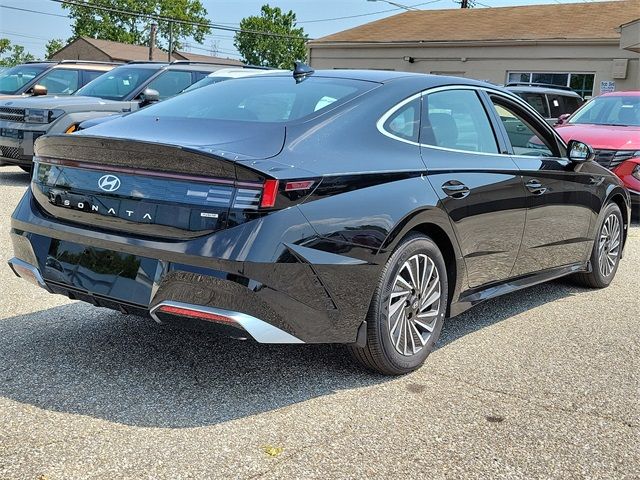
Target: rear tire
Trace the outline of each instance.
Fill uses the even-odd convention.
[[[349,350],[357,361],[368,369],[387,375],[399,375],[408,373],[420,367],[432,350],[440,334],[448,303],[448,285],[447,272],[443,256],[437,246],[430,238],[417,234],[410,234],[396,249],[387,262],[382,272],[380,280],[373,297],[367,318],[367,338],[365,347],[349,346]]]
[[[588,273],[576,274],[576,281],[580,284],[590,288],[604,288],[608,286],[614,278],[617,271],[623,246],[623,219],[620,209],[616,203],[609,203],[604,209],[602,220],[598,228],[591,255],[590,260],[592,271]]]

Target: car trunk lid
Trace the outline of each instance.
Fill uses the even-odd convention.
[[[270,176],[239,164],[233,158],[224,158],[224,152],[217,153],[184,147],[131,140],[71,135],[44,137],[37,142],[32,191],[37,202],[48,214],[65,221],[89,226],[94,229],[117,230],[144,236],[180,239],[191,238],[211,233],[243,222],[258,215],[265,182]]]

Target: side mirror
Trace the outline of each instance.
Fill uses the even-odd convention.
[[[561,114],[558,118],[556,122],[556,125],[560,125],[565,123],[568,118],[569,118],[571,114],[565,113],[566,114]]]
[[[595,153],[593,149],[588,145],[584,143],[577,140],[570,140],[568,144],[568,157],[572,162],[577,163],[582,163],[590,161],[595,158]]]
[[[150,88],[146,88],[140,95],[139,97],[141,101],[141,105],[144,106],[149,104],[154,103],[159,101],[159,92],[156,90]]]
[[[47,87],[40,85],[37,84],[32,87],[31,92],[33,96],[40,96],[47,95],[48,91]]]

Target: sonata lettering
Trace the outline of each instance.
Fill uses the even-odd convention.
[[[89,207],[90,211],[100,213],[100,206],[95,204],[88,204],[83,201],[79,202],[72,202],[67,199],[65,199],[61,202],[63,206],[68,207],[75,208],[81,210],[85,210],[85,207]],[[117,214],[116,210],[112,206],[106,210],[106,214],[116,216]],[[151,222],[153,219],[150,213],[146,212],[142,218]],[[135,210],[125,210],[127,217],[131,217],[135,214]]]

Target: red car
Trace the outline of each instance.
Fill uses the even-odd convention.
[[[623,182],[630,192],[636,216],[640,207],[640,91],[631,91],[627,92],[614,92],[601,95],[592,99],[571,115],[561,116],[556,127],[557,131],[567,143],[571,139],[579,140],[592,146],[596,152],[596,161],[602,165],[612,170]]]

